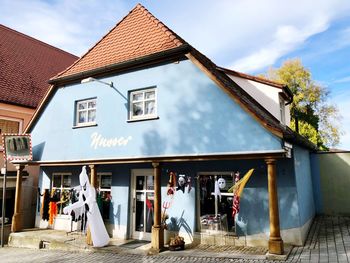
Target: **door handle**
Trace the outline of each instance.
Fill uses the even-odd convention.
[[[134,197],[133,199],[132,210],[134,214],[136,211],[136,200]]]

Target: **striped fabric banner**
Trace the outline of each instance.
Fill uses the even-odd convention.
[[[240,199],[238,195],[237,196],[237,191],[235,191],[234,194],[233,201],[232,214],[232,218],[235,219],[235,215],[239,213],[239,207]],[[235,184],[239,181],[240,177],[240,176],[239,172],[236,172],[235,175]]]

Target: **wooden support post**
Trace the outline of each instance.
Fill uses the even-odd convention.
[[[91,177],[90,176],[91,180],[91,187],[92,185],[95,189],[98,188],[98,183],[96,170],[96,166],[94,165],[89,165]]]
[[[15,201],[14,214],[12,220],[11,232],[18,232],[22,230],[22,225],[21,223],[22,217],[20,209],[21,209],[21,202],[22,182],[22,172],[25,166],[23,165],[16,165],[17,173],[16,184]]]
[[[269,205],[269,212],[270,228],[269,249],[269,253],[274,254],[282,255],[284,251],[283,241],[280,235],[279,213],[278,204],[277,188],[276,159],[267,159],[265,161],[267,165],[268,179],[268,183]]]
[[[152,249],[153,251],[158,252],[162,250],[164,246],[164,232],[163,227],[161,224],[161,173],[160,164],[158,163],[152,163],[152,165],[154,169],[154,224],[152,227]]]
[[[89,165],[90,171],[90,176],[91,186],[95,188],[96,190],[97,186],[97,175],[95,167],[95,165]],[[89,245],[93,245],[93,240],[92,242],[90,227],[88,227],[87,232],[86,243]]]

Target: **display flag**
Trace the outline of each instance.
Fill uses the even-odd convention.
[[[235,184],[227,191],[229,192],[233,192],[234,194],[233,200],[232,215],[233,219],[235,216],[235,215],[239,213],[240,202],[240,198],[242,195],[243,190],[245,186],[252,174],[254,170],[255,169],[250,169],[244,176],[243,178],[239,180],[239,173],[236,173],[235,176]]]

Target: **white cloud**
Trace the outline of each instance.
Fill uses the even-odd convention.
[[[79,56],[84,53],[107,32],[107,28],[113,27],[127,10],[121,1],[104,0],[101,6],[101,1],[95,0],[80,1],[78,0],[64,0],[47,2],[38,0],[33,0],[29,1],[23,0],[18,1],[4,0],[0,0],[0,23],[21,32]]]
[[[343,83],[350,82],[350,76],[346,76],[348,77],[341,78],[334,81],[334,83]]]
[[[280,1],[276,0],[228,0],[214,1],[210,0],[190,1],[181,0],[177,1],[164,0],[162,1],[141,1],[156,16],[186,40],[211,58],[220,65],[234,67],[235,69],[248,71],[270,65],[280,57],[302,45],[307,38],[326,29],[332,19],[343,15],[350,11],[350,0],[319,0],[316,5],[313,0]],[[124,16],[136,3],[135,1],[117,0],[106,0],[102,2],[97,0],[65,0],[55,1],[33,0],[29,1],[23,0],[0,0],[0,22],[8,26],[51,44],[79,55],[85,52]]]
[[[297,28],[292,25],[282,25],[278,26],[275,33],[272,38],[270,43],[266,46],[261,47],[261,48],[249,55],[240,59],[228,67],[231,67],[243,71],[252,71],[264,68],[268,65],[271,65],[278,59],[282,56],[295,49],[301,44],[310,36],[323,31],[328,28],[328,24],[326,21],[318,20],[311,24],[307,25]]]
[[[350,2],[340,1],[321,1],[310,3],[310,1],[292,1],[294,2],[279,1],[279,3],[272,3],[275,1],[269,1],[268,6],[274,6],[268,14],[270,16],[274,16],[274,23],[268,17],[265,23],[266,29],[261,41],[257,38],[255,49],[251,51],[248,55],[242,56],[228,66],[238,70],[249,71],[254,71],[271,65],[275,63],[277,59],[297,49],[303,45],[308,38],[326,30],[334,19],[338,18],[344,15],[344,10],[350,10]],[[285,5],[284,9],[281,5]],[[261,26],[257,24],[258,28]]]

